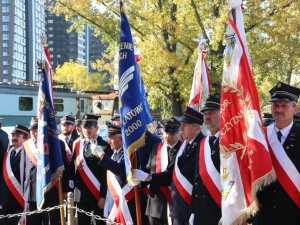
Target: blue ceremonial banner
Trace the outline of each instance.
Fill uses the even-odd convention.
[[[124,156],[128,181],[130,182],[131,178],[130,167],[131,164],[129,159],[132,153],[133,153],[141,146],[145,144],[145,135],[146,125],[144,113],[140,83],[134,52],[134,47],[129,24],[126,16],[124,12],[123,3],[120,1],[121,24],[119,54],[119,86],[120,108],[120,113],[122,134],[124,151],[127,152]]]
[[[38,96],[38,107],[37,111],[38,123],[38,135],[37,146],[38,150],[37,157],[37,163],[36,186],[36,196],[37,208],[40,209],[42,208],[44,201],[44,194],[53,187],[53,186],[59,178],[60,173],[64,170],[64,165],[63,163],[61,150],[59,141],[58,136],[54,110],[49,88],[47,76],[44,67],[42,70],[42,78],[41,78]]]
[[[147,99],[144,87],[144,84],[142,78],[139,78],[142,80],[140,81],[141,87],[141,94],[143,106],[145,111],[144,115],[145,117],[145,121],[147,125],[150,124],[152,124],[152,117],[151,113]]]

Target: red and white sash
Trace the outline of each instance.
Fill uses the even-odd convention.
[[[119,183],[112,172],[108,171],[107,174],[107,180],[108,188],[114,201],[114,204],[108,218],[111,221],[119,223],[125,225],[129,222],[129,223],[133,224],[133,221],[128,207],[127,202],[134,198],[134,194],[133,187],[132,187],[127,184],[122,188],[120,187]]]
[[[209,139],[210,138],[206,137],[201,141],[200,145],[199,164],[199,173],[207,189],[214,200],[218,205],[221,209],[221,185],[220,174],[214,165],[211,156],[211,149],[209,143]]]
[[[297,169],[287,155],[283,147],[279,141],[278,142],[277,136],[275,130],[274,124],[267,127],[268,144],[270,151],[270,155],[272,160],[273,166],[275,170],[277,179],[280,184],[299,208],[300,208],[300,175]]]
[[[37,149],[34,143],[34,140],[31,138],[29,139],[23,143],[23,146],[26,152],[26,153],[30,160],[36,168],[37,164],[37,159],[36,155],[37,153]]]
[[[81,140],[76,142],[75,146],[76,162],[76,168],[86,185],[94,196],[97,201],[99,200],[100,194],[100,187],[101,185],[97,178],[94,175],[87,165],[85,160],[83,156],[84,144],[84,139]]]
[[[187,142],[185,141],[184,141],[179,150],[176,157],[174,167],[173,177],[173,181],[177,189],[181,196],[187,204],[190,204],[191,198],[192,189],[192,185],[181,173],[179,168],[178,167],[178,159],[182,154]]]
[[[13,195],[20,205],[24,208],[24,199],[22,195],[22,191],[21,186],[19,182],[14,175],[13,171],[12,171],[10,162],[11,154],[12,151],[11,150],[7,152],[6,152],[4,156],[3,165],[3,176],[7,186]]]
[[[156,159],[156,169],[155,173],[160,173],[166,170],[166,169],[168,165],[168,155],[167,144],[163,143],[160,143],[158,146],[157,150]],[[166,198],[168,202],[169,203],[170,203],[171,197],[171,193],[169,187],[165,186],[160,186],[159,188]]]
[[[70,165],[70,161],[71,163],[73,153],[72,152],[68,145],[68,144],[65,140],[65,136],[61,134],[57,137],[59,137],[59,139],[63,141],[65,145],[66,152],[66,156],[68,164],[69,165]]]

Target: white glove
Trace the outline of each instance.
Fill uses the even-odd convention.
[[[101,158],[105,154],[102,148],[100,148],[102,147],[98,145],[94,146],[91,145],[91,148],[92,154],[96,156],[97,157]]]
[[[129,185],[133,187],[134,187],[140,184],[141,180],[138,180],[134,178],[132,178],[130,182],[128,182]]]
[[[132,174],[133,179],[137,180],[144,181],[148,178],[149,174],[144,172],[144,171],[137,169],[133,169]]]

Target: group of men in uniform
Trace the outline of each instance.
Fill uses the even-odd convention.
[[[138,167],[132,170],[132,183],[139,186],[140,191],[142,224],[159,225],[200,225],[217,225],[221,220],[221,192],[216,187],[221,187],[219,142],[220,136],[220,98],[211,95],[206,101],[200,112],[188,107],[181,118],[173,116],[161,122],[163,131],[163,142],[155,135],[146,130],[146,144],[137,150]],[[115,115],[108,127],[107,143],[98,134],[98,116],[87,114],[81,120],[68,116],[61,118],[62,132],[59,136],[65,169],[62,176],[63,186],[63,192],[74,191],[77,207],[87,212],[93,211],[94,215],[102,216],[107,215],[108,219],[122,224],[137,224],[137,218],[133,186],[128,184],[126,178],[123,142],[119,115]],[[300,89],[279,82],[270,92],[271,96],[271,112],[272,118],[268,118],[269,125],[265,124],[266,135],[270,148],[270,153],[277,178],[275,182],[258,192],[257,196],[261,209],[247,221],[254,225],[261,225],[270,224],[281,225],[285,224],[300,225],[300,150],[300,128],[293,120],[298,111],[297,104],[300,93]],[[4,169],[1,173],[0,204],[4,213],[17,213],[23,211],[31,211],[36,209],[35,196],[35,187],[36,165],[34,154],[36,150],[37,121],[32,120],[29,128],[17,124],[12,134],[12,147],[4,154],[2,162]],[[26,221],[33,221],[29,224],[45,224],[59,224],[59,213],[55,212],[27,216]],[[53,187],[45,198],[45,207],[58,205],[57,187]],[[78,212],[78,224],[91,224],[91,218],[84,213]],[[5,224],[17,224],[19,218],[5,218]],[[204,124],[208,135],[204,136],[201,131]],[[96,220],[93,224],[106,224],[101,220]]]

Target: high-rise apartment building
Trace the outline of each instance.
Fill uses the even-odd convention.
[[[40,0],[1,0],[0,4],[1,10],[0,14],[1,18],[0,43],[0,53],[1,51],[0,60],[0,82],[17,82],[21,81],[38,80],[40,75],[37,76],[36,61],[42,59],[42,49],[39,38],[41,33],[45,33],[45,6],[39,2]]]
[[[61,65],[65,62],[67,62],[72,59],[73,60],[81,65],[87,66],[87,72],[94,72],[90,65],[90,60],[95,60],[101,58],[101,53],[105,51],[106,45],[102,44],[100,37],[95,37],[94,34],[93,29],[86,25],[82,26],[82,33],[78,33],[75,31],[68,33],[67,30],[71,25],[71,22],[65,20],[64,15],[57,16],[46,11],[46,31],[49,50],[54,71],[58,65]]]
[[[0,34],[0,82],[8,82],[33,81],[41,79],[37,69],[37,61],[42,59],[42,47],[40,39],[40,34],[46,34],[48,46],[54,70],[59,65],[72,59],[82,65],[87,66],[87,72],[94,72],[90,66],[90,60],[101,59],[101,52],[105,51],[106,46],[101,43],[101,39],[94,36],[93,29],[85,25],[81,34],[74,31],[68,34],[67,30],[72,23],[66,22],[63,15],[59,16],[54,15],[49,12],[44,4],[41,3],[40,0],[0,0],[0,21],[1,25]]]

